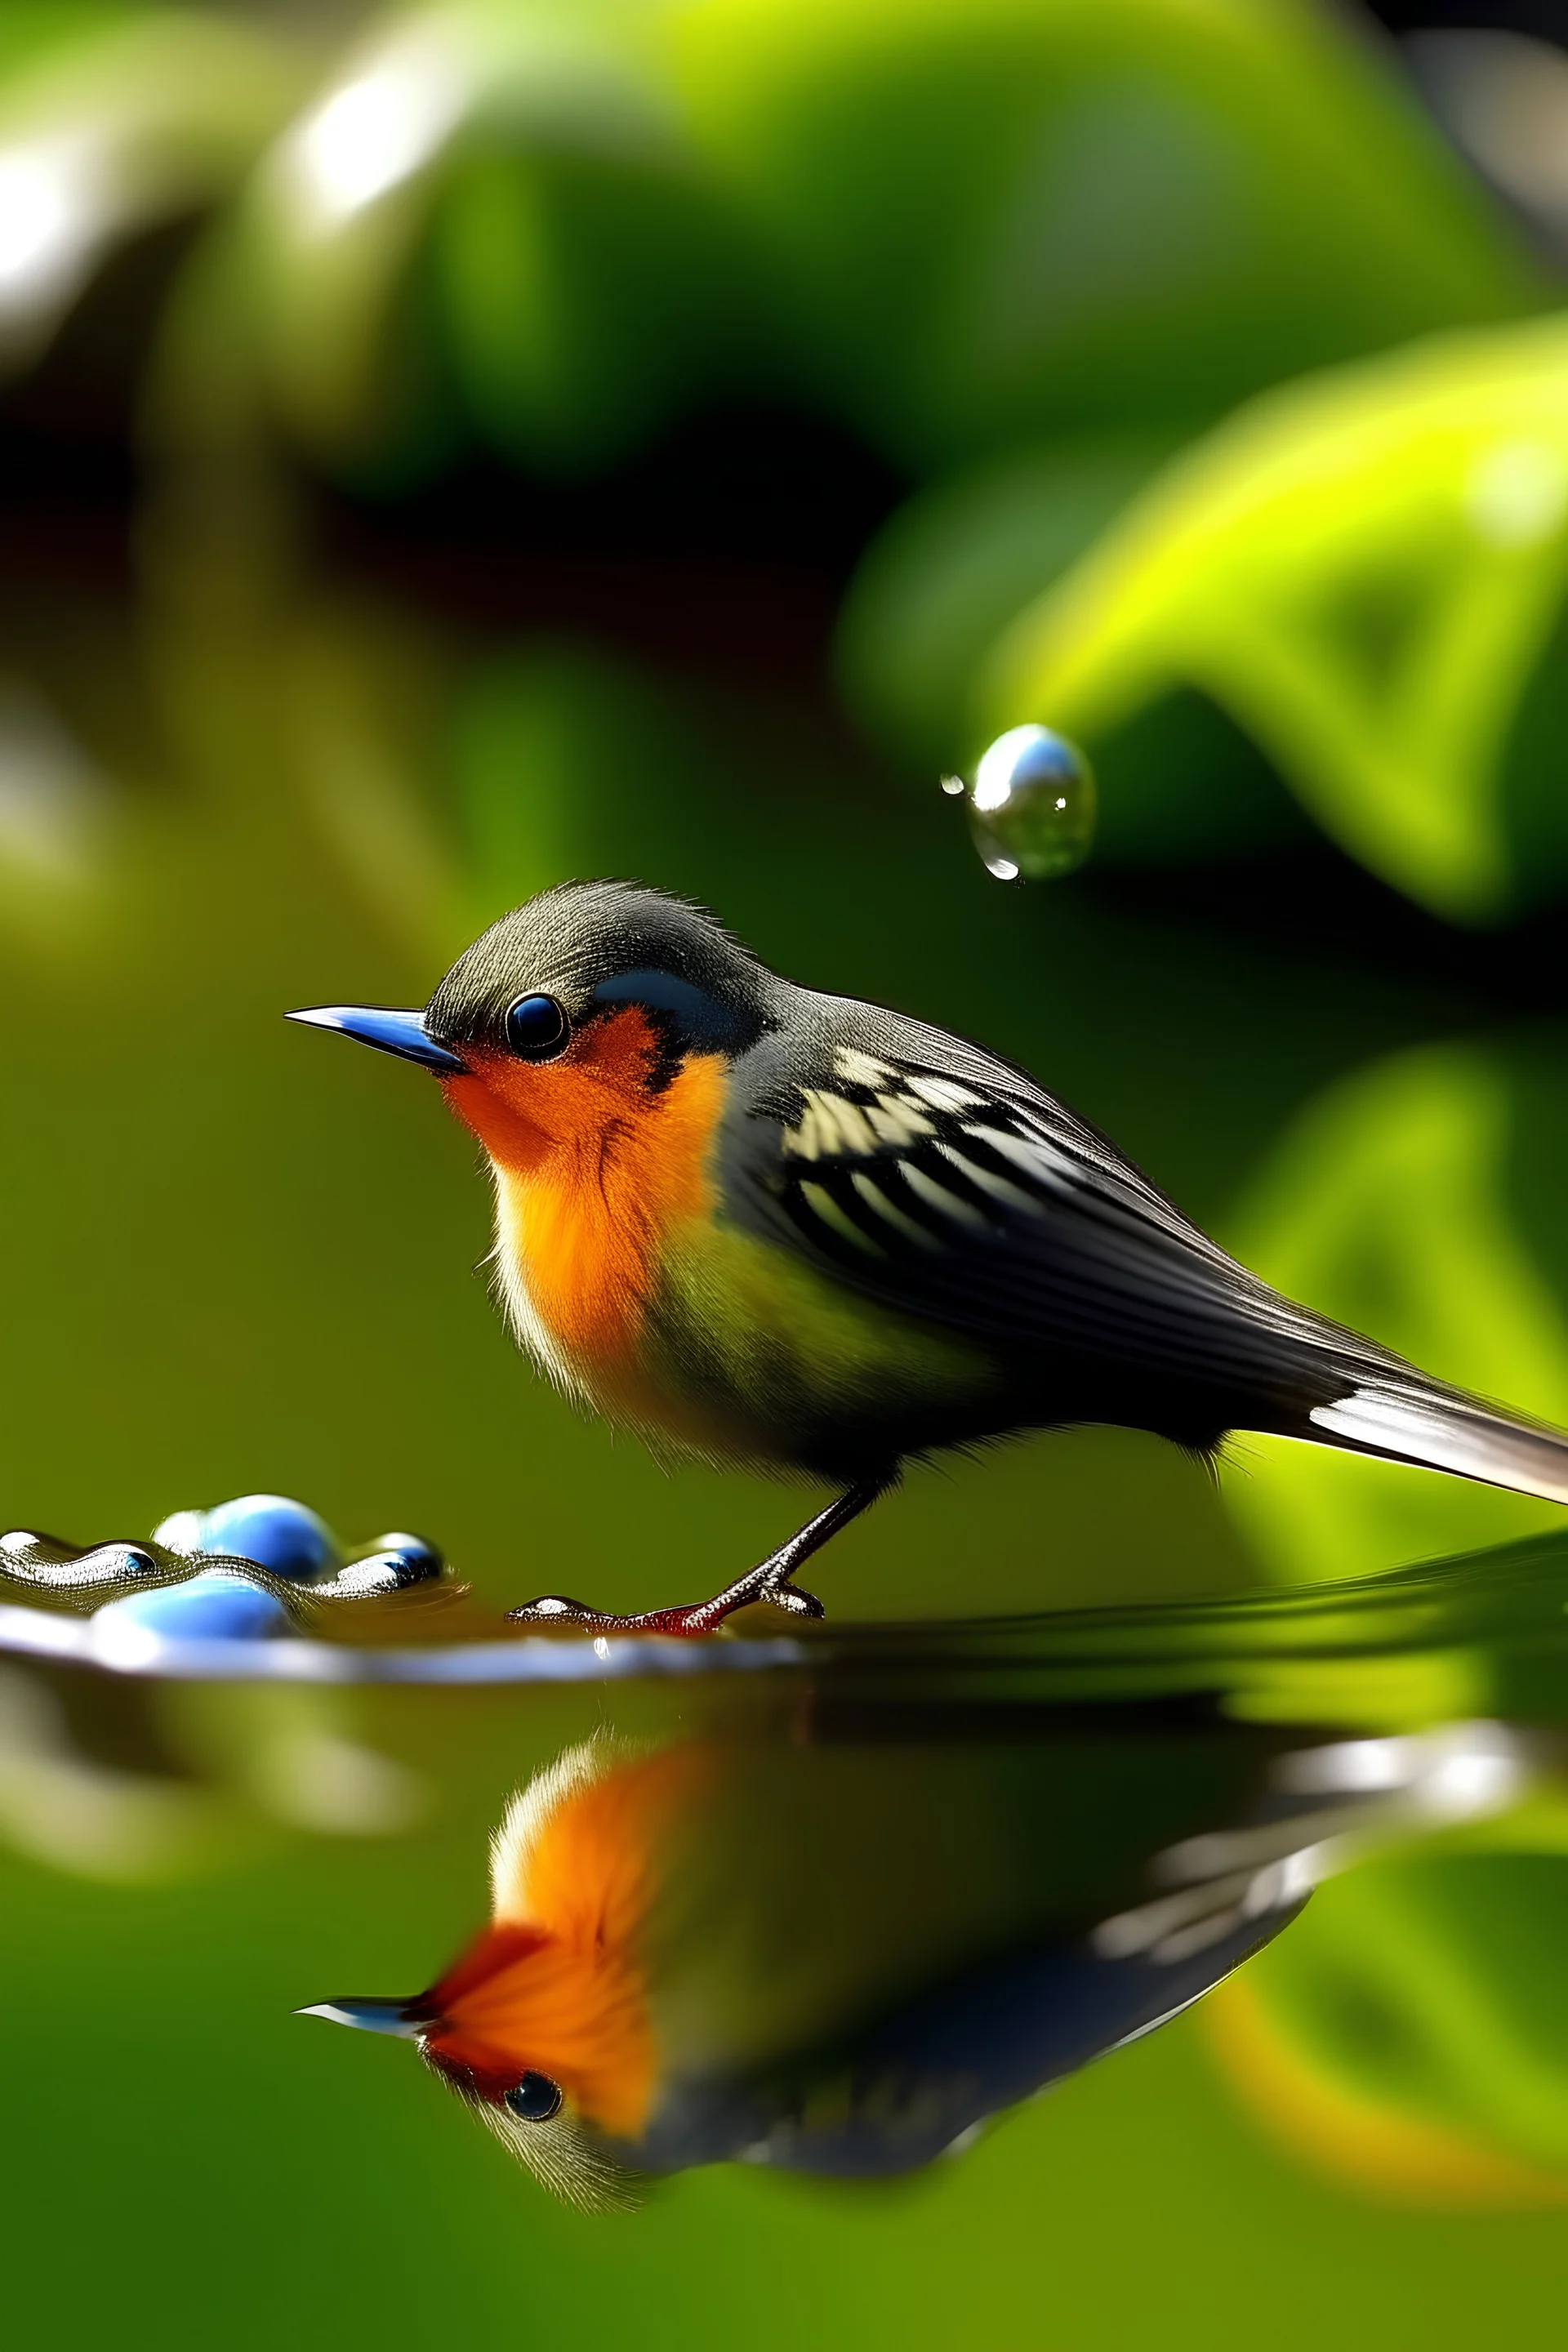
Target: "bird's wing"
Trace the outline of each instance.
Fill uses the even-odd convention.
[[[1110,1142],[1013,1066],[944,1033],[840,1000],[815,999],[818,1016],[784,1048],[761,1048],[743,1106],[730,1121],[725,1180],[731,1215],[804,1254],[862,1292],[995,1344],[1083,1369],[1095,1391],[1102,1381],[1212,1402],[1223,1425],[1297,1428],[1310,1407],[1342,1398],[1368,1379],[1419,1378],[1400,1360],[1279,1296],[1211,1242]]]

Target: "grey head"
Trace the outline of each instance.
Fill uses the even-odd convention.
[[[424,1021],[430,1037],[458,1055],[468,1045],[541,1057],[562,1051],[573,1034],[597,1018],[634,1004],[646,1011],[668,1053],[743,1051],[776,1022],[784,985],[701,907],[638,883],[569,882],[546,891],[499,920],[459,957],[431,998]]]
[[[788,990],[707,910],[687,900],[633,881],[573,881],[548,889],[497,921],[458,958],[422,1012],[359,1006],[317,1007],[289,1017],[341,1033],[451,1077],[469,1068],[468,1049],[537,1061],[556,1060],[591,1026],[633,1005],[645,1012],[658,1048],[653,1083],[667,1079],[689,1053],[739,1055],[779,1025]]]

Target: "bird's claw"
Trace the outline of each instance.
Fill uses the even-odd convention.
[[[822,1619],[826,1614],[825,1605],[816,1595],[786,1580],[758,1591],[754,1597],[797,1616],[808,1619]]]

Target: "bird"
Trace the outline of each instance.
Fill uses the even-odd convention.
[[[870,1001],[814,991],[774,973],[701,905],[634,880],[562,882],[500,919],[458,958],[423,1010],[321,1005],[289,1015],[428,1069],[487,1158],[494,1191],[494,1290],[518,1343],[566,1394],[663,1450],[826,1483],[834,1496],[781,1546],[709,1599],[623,1615],[552,1593],[509,1613],[527,1623],[696,1637],[757,1601],[805,1619],[825,1613],[796,1571],[898,1481],[906,1464],[1031,1431],[1099,1423],[1152,1432],[1211,1465],[1233,1432],[1272,1433],[1568,1503],[1568,1436],[1430,1377],[1394,1352],[1282,1296],[1215,1244],[1110,1140],[1021,1067],[963,1036]]]
[[[889,1724],[804,1739],[797,1717],[774,1714],[650,1747],[605,1728],[542,1767],[510,1801],[490,1841],[490,1916],[428,1987],[411,1998],[339,1996],[298,2012],[413,2042],[429,2069],[546,2189],[587,2211],[621,2211],[641,2201],[651,2179],[724,2159],[837,2176],[905,2174],[966,2143],[984,2120],[1189,2005],[1299,1913],[1310,1882],[1291,1860],[1345,1810],[1280,1797],[1274,1772],[1301,1734],[1092,1706],[1065,1726],[1047,1709],[1003,1738],[975,1728],[972,1700],[934,1700],[928,1695]]]

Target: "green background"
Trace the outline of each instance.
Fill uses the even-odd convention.
[[[1512,919],[1561,887],[1565,732],[1553,640],[1485,635],[1466,673],[1498,761],[1457,761],[1510,880],[1469,930],[1387,845],[1375,881],[1329,821],[1359,787],[1187,676],[1098,739],[1103,855],[1070,881],[1026,893],[991,881],[936,773],[964,755],[1006,625],[1107,542],[1173,454],[1215,450],[1210,487],[1245,482],[1247,394],[1351,360],[1374,420],[1405,339],[1464,329],[1510,433],[1520,321],[1560,300],[1561,268],[1440,141],[1369,28],[1285,0],[696,5],[574,11],[491,0],[466,14],[507,32],[448,143],[339,236],[288,217],[268,147],[362,68],[342,39],[455,12],[16,8],[0,32],[0,162],[53,126],[106,159],[93,261],[31,341],[0,310],[0,1519],[89,1541],[255,1488],[301,1496],[351,1538],[419,1528],[497,1604],[562,1588],[621,1609],[704,1596],[795,1525],[810,1498],[739,1474],[664,1469],[573,1412],[519,1362],[486,1298],[487,1192],[472,1150],[421,1075],[284,1024],[290,1005],[420,1002],[483,924],[547,883],[610,872],[697,894],[792,977],[888,1000],[1028,1065],[1259,1271],[1451,1377],[1568,1423],[1568,1007],[1557,913]],[[1321,2175],[1236,2101],[1198,2012],[1069,2081],[918,2182],[851,2189],[720,2168],[673,2182],[637,2217],[589,2221],[552,2205],[399,2049],[291,2018],[300,2002],[425,1983],[481,1916],[485,1837],[520,1779],[595,1723],[664,1719],[640,1697],[264,1697],[39,1684],[0,1674],[0,2159],[9,2331],[22,2344],[1042,2344],[1454,2347],[1560,2336],[1568,2257],[1561,2212],[1410,2211]],[[832,1548],[820,1587],[837,1617],[951,1614],[1212,1592],[1386,1568],[1552,1525],[1548,1506],[1242,1440],[1216,1480],[1148,1437],[1089,1430],[921,1472]],[[1304,611],[1282,593],[1277,640],[1384,753],[1377,789],[1418,819],[1456,755],[1395,656],[1428,652],[1476,573],[1451,448],[1414,455],[1386,541],[1364,547],[1365,477],[1299,502],[1324,533]],[[518,61],[541,24],[589,23],[626,88],[679,116],[672,146],[607,156],[595,110],[520,113]],[[1257,578],[1294,592],[1297,554],[1268,519],[1194,584],[1215,640],[1235,647]],[[402,1801],[323,1823],[299,1776],[348,1752],[401,1765]],[[1501,2013],[1558,2014],[1553,1904],[1522,1957],[1472,1960]],[[1479,2145],[1509,2152],[1502,2107],[1487,2103],[1480,1999],[1453,2030]],[[1462,1945],[1434,1898],[1389,1963],[1436,1979]],[[1314,1914],[1254,1968],[1258,1986],[1314,1990]],[[1568,520],[1530,553],[1559,605]],[[1340,395],[1309,374],[1300,455]],[[1172,655],[1158,632],[1135,646],[1138,691]],[[1095,692],[1116,700],[1116,608]],[[1446,1898],[1485,1921],[1484,1872]]]

